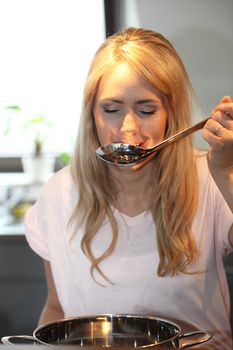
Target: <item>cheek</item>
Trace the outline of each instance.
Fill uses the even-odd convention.
[[[157,142],[160,141],[162,141],[164,138],[165,133],[166,129],[166,118],[162,117],[164,118],[160,118],[156,119],[156,122],[148,123],[144,129],[147,135],[150,135],[151,139]]]
[[[100,145],[102,146],[108,143],[107,139],[108,141],[108,138],[105,130],[104,132],[102,129],[97,129],[97,133]]]
[[[98,119],[97,121],[95,117],[95,121],[96,129],[97,133],[100,144],[103,144],[104,139],[105,135],[105,129],[102,122],[101,124]]]
[[[165,133],[166,124],[161,124],[163,125],[159,124],[161,125],[157,126],[156,130],[154,130],[154,137],[163,140]]]
[[[104,119],[101,114],[95,113],[94,115],[94,119],[97,133],[100,144],[103,145],[108,143],[111,134],[110,129],[108,125]]]
[[[93,112],[93,116],[95,125],[98,138],[100,143],[101,143],[103,128],[104,130],[104,123],[100,113],[98,113],[98,110],[96,106],[94,106]]]

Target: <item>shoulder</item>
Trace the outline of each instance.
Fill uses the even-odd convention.
[[[68,166],[55,173],[42,188],[38,197],[35,203],[27,212],[25,218],[25,223],[26,227],[25,234],[30,246],[40,255],[49,261],[51,252],[51,251],[55,249],[57,253],[60,242],[63,236],[63,232],[66,232],[66,228],[73,210],[73,204],[75,196],[75,188],[73,183],[69,166]]]
[[[63,203],[70,202],[73,198],[77,197],[77,194],[74,183],[72,178],[70,166],[66,166],[54,174],[48,181],[48,182],[43,185],[39,198],[39,200],[46,201],[48,200],[50,203],[55,202],[56,202],[56,204],[63,202]]]
[[[222,195],[215,182],[210,172],[208,165],[207,157],[208,153],[207,151],[201,151],[195,150],[194,156],[198,174],[200,188],[205,192],[209,191],[213,197],[223,199]]]
[[[232,214],[229,208],[215,182],[211,175],[208,167],[207,156],[207,151],[202,152],[196,152],[195,156],[195,160],[197,165],[198,176],[199,182],[199,202],[196,215],[194,224],[196,225],[194,231],[197,232],[204,232],[205,236],[210,238],[210,234],[215,236],[213,242],[221,254],[225,254],[225,251],[231,249],[228,238],[228,233],[230,228],[232,224]],[[211,243],[208,241],[208,246]]]
[[[207,156],[208,152],[206,151],[201,151],[195,150],[194,157],[195,157],[195,161],[197,168],[198,177],[199,185],[199,199],[202,204],[206,202],[206,200],[214,206],[215,206],[218,201],[222,202],[222,197],[220,192],[213,178],[212,177],[208,167]]]
[[[61,169],[55,173],[54,174],[43,187],[47,187],[47,188],[51,187],[51,188],[55,185],[57,185],[61,183],[68,184],[72,181],[71,170],[70,171],[70,166],[65,166],[65,167]]]
[[[194,159],[197,166],[198,173],[199,172],[203,171],[202,170],[209,173],[208,168],[207,160],[207,156],[208,152],[205,150],[201,150],[195,149],[194,152]]]
[[[73,185],[73,184],[70,167],[68,166],[65,167],[58,171],[43,185],[42,190],[48,192],[46,191],[53,192],[57,192],[57,190],[62,189],[64,189]]]
[[[214,185],[215,185],[214,181],[211,175],[208,167],[207,156],[208,152],[205,150],[199,150],[195,149],[194,152],[194,159],[197,169],[197,170],[199,181],[200,184],[204,184],[204,185],[212,183]]]

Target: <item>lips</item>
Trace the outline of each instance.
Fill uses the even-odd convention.
[[[129,144],[136,146],[138,146],[143,147],[144,141],[138,140],[116,140],[118,141],[114,141],[114,143],[118,143]]]

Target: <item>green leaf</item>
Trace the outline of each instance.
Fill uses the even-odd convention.
[[[6,109],[9,110],[17,112],[20,112],[21,110],[20,106],[16,105],[9,105],[11,106],[7,106]]]
[[[59,159],[61,163],[63,166],[69,164],[71,156],[70,158],[70,156],[67,152],[63,152],[59,154]]]

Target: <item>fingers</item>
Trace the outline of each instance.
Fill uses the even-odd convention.
[[[206,124],[203,130],[203,135],[205,140],[211,144],[218,142],[222,139],[232,137],[233,127],[233,104],[232,100],[230,96],[224,96],[221,100],[219,104],[213,109],[211,113],[211,117]]]
[[[222,124],[216,121],[216,120],[211,119],[209,120],[208,120],[204,128],[203,129],[203,136],[206,141],[210,143],[212,143],[223,137],[227,131]]]
[[[230,96],[227,95],[225,96],[221,99],[220,103],[232,102],[232,100]]]
[[[232,129],[233,125],[233,112],[232,110],[231,115],[228,111],[224,111],[218,110],[212,114],[211,115],[211,120],[213,123],[214,128],[220,126],[215,124],[218,123],[224,127],[228,129]],[[232,107],[233,109],[233,106]]]
[[[212,131],[212,137],[214,136],[215,138],[224,137],[232,137],[233,127],[233,104],[232,100],[230,96],[224,96],[221,100],[219,104],[212,110],[211,114],[211,118],[207,124],[207,128],[211,133]]]
[[[233,102],[230,96],[224,96],[216,107],[212,110],[211,117],[207,122],[203,130],[203,137],[209,144],[209,159],[212,164],[225,169],[232,167],[233,157],[232,159],[233,135]]]
[[[214,119],[216,112],[221,112],[225,114],[225,118],[228,119],[233,119],[233,104],[232,100],[230,96],[224,96],[221,100],[219,104],[213,109],[211,113],[211,117]]]

